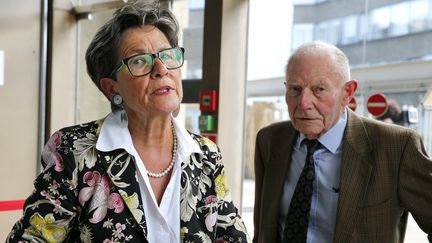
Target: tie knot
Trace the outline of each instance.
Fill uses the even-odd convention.
[[[310,139],[304,139],[304,143],[307,145],[307,149],[308,153],[313,153],[318,149],[318,145],[320,144],[318,140],[316,139],[308,140]]]

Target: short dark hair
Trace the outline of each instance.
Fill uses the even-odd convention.
[[[110,75],[119,60],[119,45],[123,34],[127,29],[136,28],[146,25],[152,25],[158,28],[166,37],[172,47],[178,46],[178,39],[179,27],[178,22],[174,15],[171,11],[165,9],[161,9],[159,1],[155,0],[138,0],[123,6],[115,11],[112,18],[99,29],[87,49],[85,56],[88,74],[97,87],[102,91],[100,84],[101,79]]]

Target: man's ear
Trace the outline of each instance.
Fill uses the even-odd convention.
[[[343,101],[345,105],[349,105],[348,104],[354,95],[358,87],[358,81],[356,80],[350,80],[344,84],[344,96]]]
[[[102,90],[105,95],[106,96],[110,99],[115,94],[114,83],[117,82],[110,78],[102,78],[100,81],[100,86]]]

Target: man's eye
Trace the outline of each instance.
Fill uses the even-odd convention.
[[[321,86],[317,87],[316,86],[313,90],[314,95],[318,97],[322,97],[326,95],[328,93],[326,88]]]
[[[298,96],[301,92],[301,88],[299,87],[294,86],[290,86],[288,87],[287,88],[287,95],[290,96]]]

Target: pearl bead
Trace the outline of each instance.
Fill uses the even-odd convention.
[[[175,161],[177,150],[177,139],[173,123],[171,123],[171,127],[173,135],[173,143],[172,158],[170,163],[167,168],[166,168],[161,172],[159,173],[151,172],[147,170],[147,174],[149,177],[156,178],[160,178],[164,176],[169,173],[172,169],[175,163]]]

